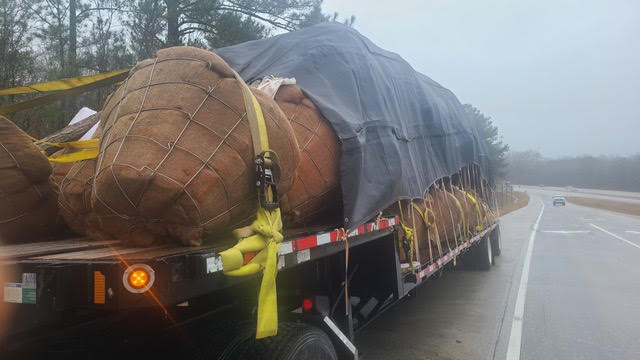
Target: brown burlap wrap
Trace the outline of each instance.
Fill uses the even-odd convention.
[[[91,197],[91,203],[102,230],[130,245],[150,245],[168,237],[187,245],[199,245],[207,235],[220,234],[249,223],[256,214],[257,198],[253,160],[254,154],[251,137],[240,87],[230,67],[220,57],[209,51],[188,47],[175,47],[158,51],[156,58],[141,61],[133,68],[127,81],[116,91],[103,108],[102,135]],[[282,195],[291,188],[299,160],[299,149],[289,122],[272,99],[253,89],[264,114],[271,149],[278,154],[281,171],[278,189]]]
[[[58,204],[61,215],[69,227],[76,233],[99,239],[107,238],[108,236],[100,232],[96,214],[91,211],[91,204],[90,200],[91,192],[91,186],[95,169],[96,159],[90,159],[73,163],[71,167],[60,181],[59,186]]]
[[[0,116],[0,243],[28,241],[50,236],[54,230],[57,216],[57,208],[52,184],[49,179],[52,169],[47,159],[32,142],[27,135],[8,119]]]
[[[427,192],[424,200],[417,199],[412,201],[404,200],[391,206],[387,209],[388,213],[401,217],[401,222],[412,230],[418,246],[414,260],[415,262],[419,253],[421,263],[425,263],[441,256],[463,242],[478,231],[478,226],[482,226],[487,220],[487,214],[486,205],[480,198],[476,198],[478,208],[473,202],[461,188],[440,184],[440,186],[433,186]],[[407,262],[408,244],[404,240],[405,234],[400,230],[399,254],[401,261]],[[402,213],[398,207],[402,205]],[[477,213],[480,208],[480,215]]]
[[[292,188],[281,197],[281,205],[284,216],[285,225],[291,227],[311,225],[336,225],[341,223],[340,173],[339,160],[340,147],[338,139],[330,125],[315,105],[302,91],[297,85],[285,85],[280,87],[274,99],[290,121],[300,149],[300,162]]]
[[[409,228],[413,231],[413,236],[418,242],[418,249],[414,249],[414,256],[413,261],[417,261],[419,253],[422,262],[429,257],[428,241],[430,240],[428,234],[428,228],[421,215],[414,207],[414,204],[423,214],[425,207],[423,201],[419,200],[403,200],[396,203],[387,209],[389,213],[399,217],[402,224]],[[401,227],[399,234],[398,254],[401,262],[408,262],[408,258],[411,245],[409,240]],[[428,219],[432,220],[432,216]]]
[[[52,172],[50,178],[54,185],[54,190],[59,191],[61,183],[68,173],[74,164],[72,161],[67,163],[52,163]],[[60,149],[51,156],[55,157],[70,153],[70,149]]]
[[[455,247],[457,241],[461,240],[462,218],[461,214],[452,197],[451,193],[441,189],[431,189],[426,198],[426,204],[434,213],[439,234],[442,249],[447,251]]]

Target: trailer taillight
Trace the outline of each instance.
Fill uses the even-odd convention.
[[[310,298],[304,298],[302,304],[302,309],[304,313],[308,313],[312,311],[314,308],[314,304],[312,299]]]
[[[135,264],[128,267],[125,271],[123,275],[123,284],[128,291],[134,293],[143,293],[150,289],[154,282],[155,278],[155,273],[151,267],[145,264]]]

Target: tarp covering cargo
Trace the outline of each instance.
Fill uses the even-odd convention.
[[[294,78],[305,93],[309,96],[332,125],[341,142],[341,183],[346,228],[354,228],[401,198],[422,198],[428,187],[436,180],[459,171],[463,166],[474,163],[479,165],[485,177],[490,178],[486,148],[475,128],[454,94],[426,76],[417,72],[397,54],[381,49],[355,30],[337,23],[325,23],[294,32],[216,50],[246,81],[253,81],[269,75]]]

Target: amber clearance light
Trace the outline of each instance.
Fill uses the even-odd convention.
[[[154,282],[155,278],[155,273],[151,267],[145,264],[135,264],[128,267],[125,271],[123,275],[123,284],[128,291],[134,293],[143,293],[150,289]]]

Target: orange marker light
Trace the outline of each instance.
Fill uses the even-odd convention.
[[[148,284],[149,280],[149,276],[147,272],[145,270],[141,269],[136,269],[129,274],[128,281],[130,285],[134,288],[139,289],[144,287]]]
[[[140,294],[146,292],[152,287],[155,280],[155,272],[151,267],[145,264],[132,264],[123,273],[122,281],[125,288],[130,292]]]

